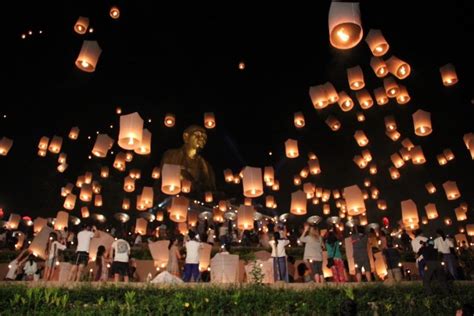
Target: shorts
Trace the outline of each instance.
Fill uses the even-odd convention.
[[[316,261],[312,260],[314,261],[310,262],[311,267],[313,275],[319,274],[317,275],[323,275],[322,265],[322,261]]]
[[[129,274],[129,266],[128,262],[122,262],[114,261],[112,264],[111,271],[112,269],[112,274],[118,274],[122,276],[128,276]]]
[[[89,260],[89,254],[86,252],[80,251],[76,253],[76,256],[75,265],[87,265]]]

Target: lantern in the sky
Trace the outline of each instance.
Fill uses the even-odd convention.
[[[343,195],[346,202],[346,206],[348,214],[348,215],[353,216],[355,216],[363,213],[366,212],[365,202],[363,197],[362,192],[358,186],[354,185],[349,187],[345,187],[343,191]]]
[[[389,99],[388,98],[385,90],[383,87],[379,87],[379,88],[374,89],[374,93],[375,99],[378,105],[381,106],[382,106],[388,103]]]
[[[451,149],[447,148],[443,150],[443,155],[445,156],[448,161],[452,161],[455,157],[454,154]]]
[[[397,129],[397,125],[394,117],[392,116],[387,116],[384,118],[385,126],[387,131],[393,131]]]
[[[429,194],[434,194],[436,192],[436,188],[432,182],[428,182],[425,186],[425,187]]]
[[[407,104],[410,100],[411,98],[406,87],[403,85],[399,85],[399,92],[396,98],[397,103],[401,105]]]
[[[308,162],[309,170],[312,175],[316,175],[321,173],[320,164],[318,159],[309,159]]]
[[[79,135],[80,129],[76,126],[74,127],[72,127],[69,133],[68,137],[72,140],[77,140]]]
[[[407,78],[410,74],[411,70],[411,68],[409,64],[393,55],[391,57],[386,60],[386,62],[389,72],[395,76],[399,79],[403,79]]]
[[[430,220],[436,219],[438,216],[438,212],[436,206],[436,204],[432,203],[428,203],[430,204],[425,205],[425,209],[427,217]]]
[[[175,115],[171,113],[167,113],[165,116],[164,120],[164,124],[165,126],[170,128],[174,126],[175,124]]]
[[[339,94],[339,96],[338,103],[342,111],[347,112],[349,111],[353,108],[354,104],[354,103],[350,96],[344,91],[340,91]]]
[[[424,154],[422,150],[421,146],[415,146],[411,151],[411,155],[412,163],[415,164],[424,164],[426,161]]]
[[[409,151],[415,147],[414,145],[409,138],[406,138],[401,142],[402,146],[403,146]]]
[[[265,183],[269,186],[271,186],[274,182],[274,168],[271,166],[266,166],[264,169],[264,174],[263,178]]]
[[[103,195],[97,194],[99,195],[95,195],[94,200],[94,205],[97,207],[101,207],[103,203],[102,196]]]
[[[353,160],[359,168],[363,169],[367,166],[367,162],[362,156],[358,155],[357,155],[355,156],[354,156]]]
[[[5,156],[7,155],[11,148],[13,144],[13,140],[6,137],[2,137],[4,138],[0,139],[0,155]]]
[[[238,210],[237,219],[237,223],[238,229],[245,230],[249,230],[253,229],[254,225],[254,220],[255,210],[253,206],[251,206],[241,205]]]
[[[134,152],[140,155],[146,155],[150,154],[151,150],[151,140],[152,136],[151,132],[147,129],[143,129],[142,138],[142,139],[139,145],[134,150]]]
[[[400,89],[398,84],[394,79],[392,76],[384,78],[383,82],[386,95],[390,98],[396,98],[400,91]]]
[[[143,136],[143,120],[137,112],[129,114],[120,116],[120,128],[118,144],[120,147],[126,150],[133,150],[139,146],[142,140]]]
[[[328,126],[329,126],[332,131],[337,131],[340,129],[341,125],[341,124],[337,118],[331,115],[330,116],[329,115],[325,121]]]
[[[313,105],[315,109],[321,109],[325,108],[328,104],[328,101],[324,87],[322,85],[318,85],[316,86],[312,86],[309,88],[309,92]]]
[[[154,179],[159,179],[161,174],[161,171],[159,167],[154,167],[152,171],[152,173],[151,177]]]
[[[387,208],[387,204],[385,200],[378,200],[377,202],[377,206],[379,210],[386,210]]]
[[[49,145],[48,149],[51,153],[58,154],[61,150],[63,140],[62,137],[57,136],[53,136]]]
[[[370,63],[370,65],[377,77],[381,78],[385,77],[388,73],[387,66],[383,60],[384,59],[382,59],[378,57],[372,57]]]
[[[76,199],[76,195],[72,194],[68,194],[66,197],[65,201],[63,205],[64,208],[68,210],[73,210],[75,206]]]
[[[153,187],[145,186],[142,188],[142,192],[141,197],[143,203],[149,208],[153,206],[154,194]]]
[[[419,136],[428,136],[432,131],[431,118],[431,114],[428,112],[422,110],[418,110],[412,115],[413,119],[415,134]]]
[[[85,206],[81,208],[81,217],[84,218],[89,218],[90,214],[88,207]]]
[[[459,207],[455,209],[456,220],[459,221],[463,221],[467,220],[467,215],[465,211],[461,208]]]
[[[466,231],[468,236],[474,236],[474,224],[467,224],[466,227]]]
[[[329,104],[332,104],[338,101],[339,97],[337,92],[335,88],[331,82],[327,82],[322,85],[322,86],[325,92],[326,98]]]
[[[181,170],[181,166],[172,164],[164,164],[162,168],[162,184],[161,188],[162,192],[169,195],[173,195],[178,194],[181,190],[181,182],[180,178]]]
[[[245,197],[253,198],[261,196],[263,194],[263,190],[262,173],[261,168],[249,167],[248,166],[243,169],[243,193]]]
[[[443,155],[445,154],[438,154],[437,156],[437,160],[440,166],[442,166],[446,165],[448,161],[447,160],[445,156]]]
[[[192,186],[192,182],[191,181],[187,179],[183,179],[181,182],[181,191],[184,193],[190,193],[191,191]]]
[[[359,3],[355,2],[337,2],[333,1],[330,6],[328,19],[330,43],[336,48],[341,49],[350,49],[357,45],[361,40],[363,36],[363,32],[360,15]]]
[[[401,156],[404,161],[408,161],[411,160],[411,154],[409,150],[404,147],[400,149],[399,152]]]
[[[146,219],[142,218],[137,218],[136,221],[135,230],[135,234],[144,235],[146,235],[148,222],[147,221]]]
[[[92,150],[92,152],[96,157],[100,157],[103,158],[107,156],[108,151],[112,148],[114,142],[115,141],[106,134],[98,134],[96,140],[95,144]]]
[[[204,114],[204,125],[207,129],[211,129],[215,128],[216,124],[215,116],[213,112],[207,112],[205,113]]]
[[[38,148],[42,150],[46,150],[48,147],[49,142],[49,138],[45,136],[44,136],[42,137],[41,138],[39,142],[38,147]]]
[[[356,96],[361,107],[361,108],[365,110],[371,108],[373,105],[373,100],[369,92],[365,89],[361,89],[361,90],[356,92]]]
[[[86,33],[89,25],[89,19],[86,17],[84,17],[80,16],[76,22],[74,26],[74,31],[77,33],[82,35]]]
[[[445,181],[447,182],[443,183],[443,187],[444,189],[448,200],[454,200],[458,199],[461,195],[459,190],[455,181]]]
[[[382,33],[379,29],[370,29],[366,36],[365,40],[367,43],[373,55],[379,57],[385,55],[389,49],[389,45],[385,39]]]
[[[129,210],[130,208],[130,199],[128,198],[124,198],[122,202],[122,209],[125,210]]]
[[[400,168],[404,166],[404,161],[400,156],[398,153],[395,153],[390,156],[392,162],[396,168]]]
[[[207,191],[206,193],[205,191],[204,198],[205,202],[208,203],[212,203],[213,201],[213,195],[211,191]]]
[[[365,131],[359,130],[357,130],[354,135],[354,137],[357,143],[360,147],[362,147],[366,146],[369,142],[369,141],[364,132]]]
[[[389,170],[390,175],[392,179],[392,180],[396,180],[400,178],[400,174],[397,168],[393,167],[390,167]]]
[[[463,140],[467,149],[470,151],[471,157],[474,161],[474,133],[468,133],[463,136]]]
[[[297,191],[292,193],[291,196],[291,204],[290,211],[292,214],[299,215],[305,215],[307,211],[307,202],[306,195],[303,191],[299,190]]]
[[[124,184],[123,189],[124,191],[129,193],[134,191],[135,189],[135,181],[132,177],[128,176],[124,178]]]
[[[295,158],[299,156],[298,145],[297,140],[289,139],[285,142],[286,156],[289,158]]]
[[[274,204],[275,206],[275,201],[274,196],[270,195],[267,195],[265,199],[265,204],[266,208],[273,208]]]
[[[84,183],[81,188],[80,192],[80,196],[79,196],[81,201],[87,202],[91,201],[93,193],[92,190],[92,186],[89,184]]]
[[[402,217],[402,221],[405,227],[406,228],[412,230],[417,229],[419,226],[419,219],[417,207],[415,203],[410,199],[401,202]]]
[[[108,178],[109,174],[109,168],[107,166],[103,166],[102,168],[101,166],[100,176],[103,178]]]
[[[125,153],[121,152],[117,153],[114,160],[113,167],[119,170],[120,171],[124,171],[125,169],[125,160],[126,156]]]
[[[274,180],[274,182],[272,186],[272,191],[279,191],[279,182],[278,180]]]
[[[363,112],[357,112],[356,117],[357,117],[357,121],[360,122],[364,122],[365,120],[365,116]]]
[[[69,213],[68,213],[64,211],[59,211],[56,216],[54,224],[54,228],[55,230],[60,231],[68,227]]]
[[[294,124],[296,128],[301,128],[305,126],[305,121],[304,116],[302,112],[297,112],[295,113],[294,114]]]
[[[450,86],[455,85],[458,81],[458,79],[456,71],[454,66],[450,63],[440,67],[440,71],[442,80],[444,86]]]
[[[297,186],[301,185],[301,177],[299,175],[295,175],[293,179],[293,182],[295,186]]]
[[[82,45],[80,53],[75,62],[75,65],[81,70],[87,72],[94,72],[96,68],[98,60],[101,54],[102,50],[96,41],[91,41],[85,40]]]
[[[354,67],[350,68],[347,69],[347,74],[349,86],[350,86],[351,90],[359,90],[364,88],[365,86],[364,78],[362,69],[359,65]]]
[[[112,6],[109,12],[110,16],[110,17],[114,19],[118,19],[120,16],[120,11],[118,7],[117,6],[113,6],[113,8]]]

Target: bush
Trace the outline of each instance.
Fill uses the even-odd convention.
[[[341,304],[350,298],[356,302],[359,315],[372,315],[376,312],[380,315],[454,315],[456,310],[464,303],[468,302],[474,298],[474,286],[460,283],[455,285],[450,296],[446,297],[440,295],[426,296],[420,284],[401,285],[395,286],[369,285],[357,287],[317,287],[301,289],[287,289],[264,286],[239,286],[224,288],[211,286],[181,287],[166,287],[162,288],[149,286],[141,288],[109,285],[94,288],[87,284],[74,288],[60,288],[44,287],[28,288],[23,285],[0,285],[0,308],[2,315],[54,315],[58,314],[77,315],[152,315],[156,314],[179,315],[201,314],[212,315],[337,315]]]

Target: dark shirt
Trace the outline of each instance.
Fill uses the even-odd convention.
[[[388,269],[393,269],[398,268],[398,265],[401,261],[401,257],[399,251],[395,248],[387,248],[383,250],[383,255],[385,256]]]
[[[425,261],[438,261],[438,253],[437,249],[434,249],[434,246],[430,245],[423,245],[420,249],[418,253],[420,255],[422,255]]]

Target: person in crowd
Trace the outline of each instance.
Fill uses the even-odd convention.
[[[454,244],[451,239],[446,236],[443,230],[437,228],[436,232],[438,236],[434,241],[434,248],[438,250],[438,252],[442,255],[445,266],[448,271],[453,279],[456,280],[458,279],[457,268],[457,263],[456,258],[454,252]]]
[[[175,276],[180,277],[180,273],[179,260],[181,260],[180,248],[179,241],[178,239],[173,239],[170,241],[169,248],[169,258],[167,267],[167,271],[171,274]]]
[[[383,250],[383,253],[387,267],[387,275],[389,282],[394,280],[398,282],[402,280],[402,276],[400,268],[401,256],[398,248],[394,247],[392,239],[387,240],[387,248]]]
[[[28,256],[28,250],[24,249],[16,258],[9,263],[8,267],[8,271],[5,277],[5,280],[13,281],[17,279],[17,275],[21,273],[20,268],[25,261],[27,260]]]
[[[287,257],[288,273],[288,278],[290,283],[293,283],[295,279],[295,265],[296,261],[294,257],[293,256],[289,256]]]
[[[188,239],[185,243],[186,255],[184,268],[184,272],[183,281],[186,282],[190,282],[192,278],[196,283],[199,278],[199,254],[202,247],[200,242],[196,238],[196,233],[193,231],[189,231],[188,235]]]
[[[208,230],[207,233],[207,243],[211,245],[214,245],[215,239],[215,232],[214,225],[210,225]]]
[[[128,270],[129,280],[133,282],[140,282],[140,278],[137,272],[137,263],[136,259],[131,257],[129,260],[129,268]]]
[[[441,284],[441,289],[446,295],[449,293],[446,273],[439,260],[438,259],[438,251],[434,248],[434,244],[433,240],[429,240],[425,242],[424,241],[418,253],[420,255],[422,255],[425,261],[425,272],[423,276],[423,284],[426,294],[431,295],[432,293],[432,289],[431,285],[434,280],[436,280]]]
[[[121,276],[125,283],[129,282],[129,259],[131,248],[128,242],[120,236],[120,238],[114,241],[111,246],[111,252],[113,261],[112,264],[112,271],[114,275],[114,282],[119,282]]]
[[[30,254],[23,268],[26,282],[27,281],[33,281],[34,279],[34,275],[36,274],[38,267],[35,259],[33,255]]]
[[[135,240],[134,241],[134,245],[136,246],[140,246],[142,243],[142,235],[140,234],[136,234]]]
[[[56,266],[56,262],[59,262],[58,258],[58,254],[59,250],[64,251],[66,247],[63,240],[58,242],[58,234],[55,232],[51,232],[46,246],[47,259],[45,262],[45,266],[44,281],[48,281],[52,280]]]
[[[77,236],[78,244],[76,250],[76,257],[73,265],[71,269],[69,277],[69,281],[80,281],[84,268],[87,264],[89,260],[89,253],[90,243],[92,238],[97,238],[101,235],[94,225],[92,228],[88,225],[84,225],[82,229]]]
[[[276,231],[273,235],[273,239],[269,241],[270,245],[272,249],[271,257],[273,258],[274,278],[275,282],[282,281],[287,283],[289,282],[285,248],[289,244],[289,240],[281,236],[280,232]],[[282,230],[282,236],[286,236],[286,230]]]
[[[298,277],[293,281],[296,283],[306,283],[314,281],[312,279],[310,268],[309,270],[306,264],[307,263],[299,263],[297,267]]]
[[[412,238],[408,234],[405,229],[403,229],[400,238],[401,244],[403,248],[404,251],[408,251],[410,249],[411,243]]]
[[[97,251],[95,263],[96,267],[96,273],[93,281],[97,281],[104,282],[108,281],[108,269],[107,265],[108,263],[106,257],[106,250],[105,246],[101,245],[100,244]]]
[[[425,265],[425,261],[422,255],[418,255],[420,249],[424,243],[428,241],[428,238],[423,235],[423,231],[420,229],[418,229],[414,231],[415,238],[411,241],[411,245],[412,249],[415,254],[416,258],[416,262],[418,269],[420,277],[423,278]]]
[[[305,223],[303,232],[299,239],[300,242],[305,244],[304,253],[303,259],[310,265],[314,280],[317,283],[324,283],[324,280],[322,267],[323,257],[322,258],[323,250],[323,240],[319,233],[319,231],[316,227],[312,227],[307,223]]]
[[[333,260],[333,265],[330,267],[333,275],[333,281],[337,283],[341,283],[347,281],[344,264],[340,248],[340,242],[337,237],[334,231],[330,231],[327,235],[326,241],[325,245],[326,245],[328,260],[329,262],[331,257]]]
[[[352,236],[353,253],[355,265],[356,273],[356,278],[357,282],[362,282],[362,273],[365,273],[368,282],[372,281],[371,273],[371,269],[370,262],[368,254],[368,236],[366,235],[362,226],[354,226],[354,232]]]

